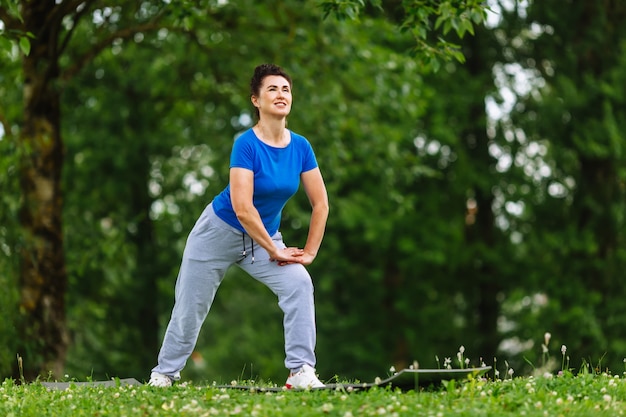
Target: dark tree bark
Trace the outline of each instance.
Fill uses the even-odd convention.
[[[64,159],[64,147],[61,135],[61,87],[116,39],[126,39],[139,32],[158,30],[161,12],[141,23],[132,18],[130,27],[115,27],[109,32],[102,30],[98,39],[85,50],[75,55],[67,68],[60,69],[59,59],[68,45],[81,18],[88,15],[95,0],[68,0],[63,2],[45,1],[25,1],[20,3],[21,20],[12,16],[6,9],[0,7],[0,18],[11,33],[32,33],[30,54],[23,57],[23,111],[22,128],[18,140],[21,151],[20,168],[20,183],[22,198],[19,220],[25,234],[20,253],[20,310],[21,314],[19,352],[23,359],[23,368],[16,362],[13,372],[15,377],[23,376],[29,380],[41,375],[60,376],[63,372],[69,341],[65,315],[68,280],[65,261],[62,218],[63,196],[61,182]]]
[[[60,134],[60,94],[54,82],[58,76],[58,62],[56,25],[50,22],[55,2],[25,2],[22,10],[25,30],[36,35],[31,41],[31,53],[23,59],[24,86],[23,91],[24,106],[22,128],[19,141],[21,149],[20,183],[23,197],[20,213],[20,222],[24,232],[24,243],[20,255],[20,286],[21,290],[20,307],[23,320],[21,324],[23,368],[24,377],[29,380],[43,373],[52,372],[56,377],[62,373],[68,345],[68,339],[65,321],[65,295],[67,286],[62,229],[62,205],[61,174],[63,163],[63,145]]]

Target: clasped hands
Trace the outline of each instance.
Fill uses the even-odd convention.
[[[279,266],[283,266],[296,263],[307,265],[311,264],[316,256],[312,255],[304,251],[303,249],[295,247],[288,247],[283,249],[278,249],[274,254],[270,256],[270,261],[274,261],[278,263]]]

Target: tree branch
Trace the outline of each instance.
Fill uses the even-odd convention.
[[[91,61],[103,50],[110,45],[117,39],[128,39],[137,33],[155,30],[164,27],[157,22],[153,21],[129,28],[122,29],[115,32],[95,45],[88,51],[76,60],[74,64],[69,67],[62,72],[60,79],[64,81],[68,81],[72,78],[87,64]]]
[[[42,30],[43,32],[49,28],[60,28],[64,17],[72,13],[82,4],[84,4],[82,11],[88,10],[90,5],[94,0],[72,0],[68,1],[65,1],[55,5],[51,12],[46,17]]]
[[[70,40],[74,31],[78,25],[79,20],[90,10],[90,5],[95,0],[89,0],[82,3],[84,4],[83,8],[79,11],[75,12],[72,21],[72,26],[67,32],[62,40],[58,49],[58,55],[62,54]],[[69,14],[71,11],[75,11],[81,3],[81,0],[74,0],[74,5],[66,7],[62,15],[64,16]]]

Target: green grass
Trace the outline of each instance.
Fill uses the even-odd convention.
[[[525,377],[491,380],[450,381],[435,389],[403,392],[386,388],[377,388],[366,391],[286,391],[274,393],[252,392],[182,384],[167,389],[144,386],[128,386],[106,387],[74,385],[65,390],[51,390],[38,383],[21,385],[7,379],[0,386],[0,416],[13,417],[140,416],[336,416],[344,417],[359,416],[605,416],[621,416],[626,408],[626,377],[606,374],[582,373],[576,376],[567,373],[561,376]]]

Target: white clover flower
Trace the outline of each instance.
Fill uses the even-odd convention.
[[[557,398],[556,400],[556,404],[559,405],[563,404],[563,399],[561,398]]]
[[[465,350],[464,346],[460,346],[459,351],[459,353],[463,354],[465,351]]]
[[[562,345],[561,350],[561,351],[564,356],[567,350],[567,347],[564,345]]]
[[[548,345],[551,338],[551,333],[547,332],[544,335],[544,342],[546,346]]]
[[[330,403],[324,403],[321,408],[324,413],[330,413],[333,409],[333,405]]]
[[[542,353],[547,354],[548,352],[548,347],[544,344],[541,345],[542,349]]]
[[[393,366],[392,365],[389,369],[389,372],[392,373],[396,373],[396,368]]]
[[[513,368],[510,368],[508,371],[508,373],[511,377],[514,373],[514,372]]]
[[[603,396],[603,400],[606,402],[611,402],[612,398],[611,395],[606,394]]]
[[[470,361],[469,357],[468,359],[467,357],[465,360],[465,365],[469,365]]]

